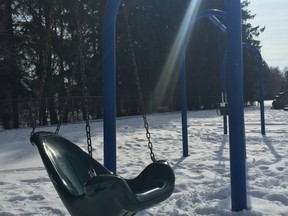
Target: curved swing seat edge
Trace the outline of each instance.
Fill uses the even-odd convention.
[[[135,179],[125,179],[117,175],[113,174],[94,159],[91,160],[90,156],[79,147],[63,137],[50,132],[41,131],[33,134],[30,139],[31,143],[37,146],[43,162],[51,180],[59,196],[69,212],[73,216],[83,215],[92,216],[100,216],[104,215],[117,216],[128,216],[157,204],[166,199],[171,195],[174,189],[175,177],[173,170],[166,161],[160,161],[149,164]],[[93,168],[96,172],[96,176],[91,178],[88,173],[91,161]]]

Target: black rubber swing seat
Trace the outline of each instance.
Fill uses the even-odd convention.
[[[30,139],[32,144],[37,146],[41,157],[51,180],[62,201],[69,212],[73,216],[129,216],[134,215],[138,212],[154,205],[168,198],[172,193],[174,189],[175,177],[173,170],[166,161],[159,161],[149,164],[135,179],[125,179],[117,175],[113,174],[95,160],[90,158],[90,156],[79,147],[63,137],[50,132],[37,132],[32,134]],[[93,167],[97,175],[91,178],[88,173],[91,161]]]

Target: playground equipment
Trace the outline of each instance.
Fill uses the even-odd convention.
[[[283,91],[285,92],[281,92],[275,96],[275,98],[272,103],[272,108],[275,109],[283,109],[287,111],[288,107],[288,91]]]
[[[223,116],[228,116],[229,114],[229,110],[228,103],[226,102],[219,102],[221,103],[217,103],[217,107],[216,111],[218,115]],[[228,133],[223,133],[226,134]],[[219,109],[219,113],[218,111]]]
[[[243,47],[242,43],[241,20],[241,8],[239,0],[225,0],[226,8],[226,12],[215,10],[206,11],[199,13],[196,20],[206,17],[220,17],[226,21],[227,43],[227,53],[226,68],[227,72],[225,76],[226,81],[225,85],[227,92],[227,101],[229,105],[229,132],[230,160],[231,182],[231,199],[232,211],[240,211],[247,208],[246,174],[246,147],[245,140],[244,117],[244,111],[243,104],[244,106],[243,91],[243,60],[242,51]],[[185,65],[185,47],[183,45],[180,56],[184,58],[181,61],[182,65]],[[186,93],[183,89],[181,99],[184,107],[186,98]],[[185,67],[182,66],[181,76],[185,77],[186,75]],[[182,108],[183,115],[185,116],[187,111],[186,108]],[[183,144],[184,148],[188,149],[188,143]],[[224,25],[219,22],[219,26],[224,29]],[[189,38],[183,41],[185,45]],[[182,83],[187,81],[182,79]],[[182,127],[187,127],[187,125],[182,125]]]
[[[241,42],[241,17],[239,18],[239,12],[235,11],[236,15],[234,18],[230,11],[236,10],[236,5],[232,6],[234,1],[226,1],[227,13],[219,10],[207,10],[199,13],[194,22],[202,18],[207,17],[223,32],[227,32],[227,50],[223,57],[221,74],[222,88],[222,103],[219,104],[219,108],[222,112],[224,125],[224,134],[227,134],[227,114],[229,113],[230,148],[231,183],[231,195],[232,211],[238,211],[247,208],[246,177],[246,167],[245,158],[246,152],[244,123],[243,96],[243,76],[242,53],[242,48],[248,48],[254,53],[258,61],[259,91],[259,96],[261,119],[261,134],[265,135],[264,97],[263,74],[263,63],[261,55],[257,48],[249,44]],[[181,58],[183,57],[181,65],[185,65],[185,46],[183,46]],[[186,99],[186,88],[180,92],[182,92],[182,101]],[[219,17],[226,21],[227,27],[221,22],[217,17]],[[184,66],[182,66],[182,76],[184,77],[186,73]],[[182,109],[182,116],[186,116],[186,109]],[[187,144],[183,144],[184,148],[188,149],[188,142]],[[187,81],[182,79],[182,83]],[[185,87],[185,82],[181,84]],[[185,107],[185,102],[181,105]],[[239,39],[240,41],[240,49],[239,46]],[[233,39],[235,43],[233,46]],[[189,38],[184,41],[186,42]]]
[[[246,43],[242,43],[243,48],[245,48],[251,50],[254,54],[257,59],[258,63],[258,68],[259,98],[260,107],[261,127],[261,134],[265,136],[266,131],[265,130],[265,121],[264,100],[264,91],[263,70],[263,62],[262,57],[258,49],[254,46]],[[226,60],[226,55],[225,53],[222,62],[221,76],[222,78],[222,98],[223,98],[222,102],[227,103],[226,92],[225,80],[226,68],[225,64]],[[227,116],[223,114],[224,134],[227,134]],[[226,32],[226,28],[222,23],[220,30]],[[216,23],[220,22],[219,20],[215,18],[211,19],[211,17],[210,16],[210,20],[215,20],[212,22]],[[219,26],[219,25],[220,24],[216,25]]]
[[[175,178],[170,166],[165,162],[154,160],[135,180],[126,180],[116,175],[111,175],[110,170],[116,173],[116,90],[115,31],[116,15],[120,4],[120,0],[107,0],[105,9],[103,31],[104,65],[104,164],[106,168],[100,165],[89,155],[78,149],[73,143],[58,135],[45,132],[36,132],[31,134],[31,142],[37,146],[51,179],[68,209],[72,215],[79,215],[86,211],[94,211],[93,207],[98,203],[104,206],[99,207],[99,216],[104,215],[103,211],[109,208],[111,215],[132,215],[138,211],[151,206],[167,198],[173,191]],[[231,176],[231,187],[232,211],[240,211],[247,208],[245,150],[245,132],[244,127],[242,62],[241,23],[241,7],[240,0],[226,0],[226,13],[224,14],[227,26],[227,59],[226,64],[227,72],[226,76],[227,98],[229,105],[230,158]],[[187,133],[183,132],[183,155],[188,157],[188,144]],[[183,113],[182,118],[182,129],[187,132],[187,117]],[[183,85],[182,92],[184,96],[186,83],[185,73],[181,73]],[[182,96],[182,112],[186,112],[186,99]],[[178,55],[184,60],[185,52]],[[185,49],[185,41],[180,47]],[[87,136],[89,150],[89,137]],[[154,173],[160,173],[160,177]],[[153,180],[147,178],[152,176]],[[109,202],[110,198],[115,200]],[[74,162],[79,162],[77,166]],[[157,181],[161,180],[159,185]],[[77,168],[76,172],[73,167]]]
[[[241,7],[240,0],[225,0],[226,5],[227,39],[227,63],[226,61],[227,75],[226,79],[227,85],[227,97],[229,105],[229,133],[230,137],[229,141],[230,151],[230,160],[231,182],[231,199],[232,211],[240,211],[247,208],[246,170],[246,156],[244,120],[244,110],[243,106],[244,102],[243,95],[243,61],[242,48],[241,15]]]

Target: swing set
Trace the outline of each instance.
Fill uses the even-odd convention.
[[[167,161],[158,161],[155,157],[144,106],[131,35],[128,23],[127,28],[134,72],[136,79],[139,103],[141,109],[152,162],[134,179],[125,179],[120,176],[110,172],[115,164],[116,156],[115,151],[116,141],[115,111],[115,25],[117,13],[121,0],[107,0],[105,9],[110,13],[104,13],[103,37],[104,57],[103,71],[110,71],[104,74],[104,113],[104,161],[105,167],[95,160],[92,156],[92,146],[87,105],[87,89],[85,85],[85,77],[81,41],[80,21],[76,21],[79,44],[78,60],[80,65],[83,87],[83,93],[85,97],[86,128],[88,153],[85,152],[72,142],[57,134],[61,124],[57,126],[56,133],[46,132],[35,132],[37,121],[35,117],[30,139],[32,144],[37,146],[41,157],[52,182],[67,209],[72,216],[88,215],[106,216],[131,216],[144,209],[152,206],[168,198],[173,193],[175,182],[175,174]],[[240,0],[226,0],[227,44],[227,59],[226,63],[227,71],[227,99],[229,103],[230,159],[231,183],[231,201],[232,211],[240,211],[247,208],[246,165],[244,118],[243,102],[242,57],[241,18],[241,5]],[[183,155],[188,156],[186,100],[182,100],[182,121]],[[186,80],[184,67],[181,69],[181,98],[185,98]],[[40,85],[38,106],[36,106],[37,112],[40,110],[43,90],[45,83],[45,68]],[[45,62],[47,64],[47,54],[51,37],[48,32]],[[110,120],[111,125],[106,125],[105,120]],[[110,154],[109,163],[105,160]],[[108,58],[104,55],[109,51]],[[124,13],[127,24],[127,14]],[[181,63],[185,63],[184,58]],[[110,150],[109,155],[106,150]],[[181,56],[184,52],[178,54]]]

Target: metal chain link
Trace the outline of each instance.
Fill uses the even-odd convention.
[[[155,155],[153,151],[153,145],[151,139],[151,135],[149,131],[149,125],[147,119],[145,107],[144,102],[142,89],[141,87],[139,75],[135,52],[132,38],[130,26],[128,20],[128,14],[126,6],[124,1],[123,8],[125,22],[127,29],[128,40],[129,44],[129,48],[131,55],[132,59],[134,76],[135,76],[136,80],[138,97],[140,109],[140,114],[141,112],[144,123],[144,126],[146,130],[146,137],[148,141],[148,147],[150,151],[150,157],[153,162],[155,162],[157,161],[155,157]]]
[[[42,76],[40,83],[38,100],[36,102],[36,111],[33,117],[33,111],[32,114],[32,122],[33,120],[32,126],[32,130],[30,134],[31,137],[35,132],[35,130],[37,126],[37,120],[40,116],[40,111],[42,103],[44,87],[45,87],[45,83],[47,75],[48,57],[48,55],[51,44],[52,31],[51,26],[54,16],[54,1],[52,0],[51,4],[51,8],[49,20],[46,45],[44,53],[44,58],[43,67],[44,65]]]

